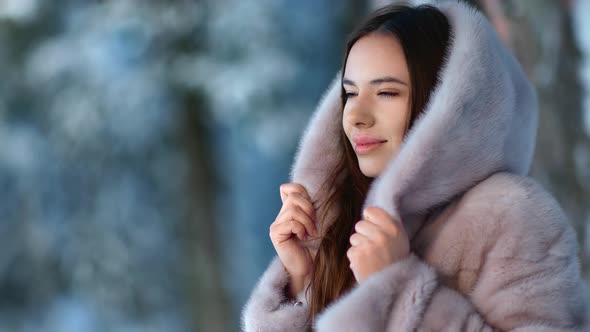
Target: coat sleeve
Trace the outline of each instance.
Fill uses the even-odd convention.
[[[309,312],[309,305],[303,291],[298,294],[296,301],[292,301],[288,298],[286,288],[289,282],[289,276],[287,271],[277,255],[275,256],[257,283],[242,311],[241,318],[241,326],[242,330],[247,332],[278,331],[301,332],[310,330],[311,326],[307,321],[307,317]]]
[[[497,211],[493,220],[473,220],[453,229],[456,241],[450,246],[458,246],[463,241],[468,244],[458,250],[469,255],[450,260],[446,264],[457,264],[459,273],[473,273],[476,277],[469,291],[461,292],[446,286],[441,275],[435,269],[413,253],[401,260],[370,276],[330,306],[316,321],[317,331],[511,331],[515,332],[550,331],[590,331],[587,288],[581,278],[578,257],[577,240],[574,232],[564,215],[556,204],[529,204],[533,195],[527,193],[517,197],[504,197],[498,203],[490,205]],[[468,266],[473,269],[466,271],[465,257],[476,257],[477,264]],[[516,202],[513,207],[502,209],[497,207],[507,205]]]

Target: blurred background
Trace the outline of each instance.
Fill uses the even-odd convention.
[[[322,93],[339,68],[346,35],[371,10],[389,1],[349,0],[204,0],[200,1],[64,0],[0,0],[0,331],[86,332],[91,331],[239,331],[239,314],[257,280],[275,254],[267,230],[281,208],[278,186],[287,181],[298,140]],[[490,18],[505,44],[512,49],[537,89],[540,100],[540,123],[535,161],[531,172],[561,203],[578,233],[583,274],[590,283],[590,94],[590,23],[581,13],[590,13],[590,0],[566,1],[542,0],[469,0]]]

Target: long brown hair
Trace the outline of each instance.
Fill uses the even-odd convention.
[[[321,188],[324,200],[318,203],[318,219],[326,222],[330,213],[333,219],[322,239],[314,261],[313,275],[305,294],[311,289],[310,310],[309,320],[314,321],[318,314],[331,303],[353,287],[355,282],[346,253],[349,247],[349,238],[353,233],[353,226],[361,217],[362,205],[373,179],[365,176],[359,168],[357,157],[343,129],[341,127],[340,140],[343,152],[336,166]],[[432,90],[438,83],[438,73],[445,58],[451,32],[449,23],[445,15],[434,7],[428,5],[414,6],[396,4],[383,7],[374,12],[350,35],[346,45],[342,67],[342,76],[350,50],[357,40],[370,33],[380,33],[394,36],[399,40],[404,52],[409,71],[411,83],[410,115],[406,128],[406,133],[427,103]],[[342,87],[341,92],[342,107],[346,102],[346,95]]]

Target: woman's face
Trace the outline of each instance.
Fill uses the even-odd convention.
[[[373,178],[378,176],[385,168],[391,158],[395,157],[402,142],[408,118],[410,114],[410,79],[405,57],[401,45],[397,39],[391,35],[377,34],[373,33],[362,37],[354,43],[349,53],[345,66],[342,84],[347,95],[347,99],[343,112],[342,123],[344,130],[356,153],[360,168],[364,175]],[[370,144],[362,144],[370,141],[382,141],[382,143]]]

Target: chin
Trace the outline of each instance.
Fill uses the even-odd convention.
[[[380,172],[376,170],[372,169],[365,169],[361,168],[361,172],[367,177],[374,178],[378,176],[379,176]]]

